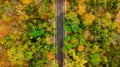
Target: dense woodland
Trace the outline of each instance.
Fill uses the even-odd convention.
[[[64,44],[63,51],[65,55],[64,62],[64,67],[120,67],[120,0],[65,0],[64,8],[65,6],[64,15],[64,21],[65,39]],[[57,50],[55,44],[55,29],[56,25],[55,14],[55,0],[0,0],[0,67],[58,67],[55,57]]]

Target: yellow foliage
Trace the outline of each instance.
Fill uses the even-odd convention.
[[[65,30],[65,36],[69,34],[71,33]]]
[[[99,48],[99,46],[98,45],[94,45],[94,48],[97,52]]]
[[[6,21],[7,22],[8,22],[12,19],[11,18],[5,15],[2,15],[2,19]]]
[[[97,45],[93,45],[91,52],[92,53],[98,52],[99,50],[99,46]]]
[[[42,19],[46,20],[48,16],[48,13],[47,12],[43,12],[41,8],[39,8],[37,12],[39,13],[41,19]]]
[[[42,15],[42,11],[40,7],[37,11],[40,15]]]
[[[24,18],[27,19],[30,17],[26,14],[24,14]]]
[[[55,28],[55,22],[52,22],[51,27],[54,28]]]
[[[51,27],[47,28],[47,31],[52,31],[52,29],[54,28]]]
[[[84,5],[85,1],[86,0],[79,0],[78,7],[78,11],[76,12],[80,15],[83,15],[86,11],[86,6]]]
[[[45,40],[47,44],[51,44],[52,42],[51,38],[48,36],[47,36]]]
[[[84,5],[78,5],[78,9],[77,13],[80,15],[83,15],[86,11],[86,6]]]
[[[74,49],[70,49],[70,53],[72,53],[74,61],[75,60],[76,60],[75,63],[73,61],[72,66],[82,67],[86,67],[83,65],[88,62],[83,58],[80,58],[80,57],[76,55],[76,53]]]
[[[55,25],[53,22],[50,27],[47,28],[47,31],[51,31],[49,32],[54,31]]]
[[[89,30],[85,30],[83,35],[85,39],[85,40],[89,39],[89,38],[91,34]]]
[[[24,45],[24,49],[28,49],[28,44],[26,42]]]
[[[79,42],[79,40],[77,38],[73,37],[72,36],[71,42],[70,40],[71,44],[78,44]]]
[[[42,41],[40,37],[38,37],[37,40],[39,42],[41,42]]]
[[[94,22],[92,21],[95,20],[96,16],[91,13],[86,13],[88,14],[83,15],[82,20],[83,18],[83,24],[86,26],[90,25]]]
[[[77,50],[80,51],[78,52],[84,51],[84,45],[79,45]]]
[[[32,1],[33,0],[19,0],[24,4],[29,5]]]
[[[78,66],[83,67],[87,67],[83,64],[87,63],[87,60],[82,59],[80,62],[80,65]]]
[[[41,19],[46,20],[48,16],[47,17],[47,13],[45,13],[42,17],[41,15]]]
[[[79,5],[81,5],[85,3],[85,0],[79,0]]]

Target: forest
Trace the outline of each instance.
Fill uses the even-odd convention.
[[[64,67],[120,67],[120,0],[64,0],[64,22],[65,38],[64,45],[63,49],[62,49],[65,55],[63,64],[64,62]],[[55,58],[57,51],[55,43],[56,26],[55,5],[56,0],[0,0],[0,67],[58,67],[58,65],[56,62],[56,58]]]

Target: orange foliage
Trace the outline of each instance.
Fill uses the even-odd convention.
[[[27,5],[31,3],[33,1],[31,0],[20,0],[22,3]]]
[[[4,56],[0,56],[0,67],[17,67],[17,64],[14,64],[10,63],[9,59],[8,61],[8,56],[6,50],[3,55]]]
[[[120,33],[120,25],[117,30],[118,33]]]
[[[120,11],[119,11],[116,17],[116,20],[115,20],[118,25],[118,27],[117,32],[120,33]]]
[[[52,52],[49,52],[47,56],[48,59],[50,60],[54,58],[54,56]]]
[[[84,51],[84,45],[79,45],[77,50],[80,51],[78,52]]]

